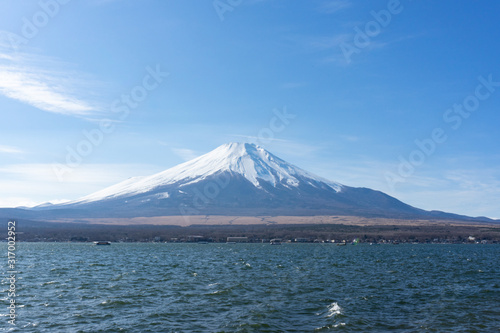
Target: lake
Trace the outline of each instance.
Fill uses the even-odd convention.
[[[500,245],[492,244],[449,245],[429,244],[371,245],[365,244],[342,246],[330,244],[285,244],[277,246],[266,244],[186,244],[114,243],[110,246],[96,246],[86,243],[18,243],[16,250],[16,315],[15,326],[8,323],[8,307],[7,244],[2,242],[2,302],[0,330],[18,332],[384,332],[500,332]]]

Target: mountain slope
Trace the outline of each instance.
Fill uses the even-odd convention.
[[[206,154],[157,174],[147,177],[135,177],[72,202],[69,204],[79,204],[130,196],[157,190],[159,188],[174,184],[183,187],[200,182],[211,176],[225,172],[241,175],[256,187],[261,189],[264,183],[269,183],[273,185],[282,184],[286,186],[297,187],[300,179],[316,183],[323,183],[337,191],[341,190],[341,185],[313,175],[282,160],[260,147],[250,144],[229,143],[221,146]]]
[[[366,188],[353,188],[317,176],[288,163],[256,145],[244,143],[232,143],[223,145],[208,153],[192,160],[151,176],[131,178],[115,185],[73,201],[56,205],[44,205],[23,211],[16,210],[23,217],[36,218],[55,218],[60,217],[73,218],[96,217],[139,217],[189,215],[225,215],[248,216],[277,215],[287,216],[306,215],[342,215],[412,219],[417,218],[433,218],[474,219],[468,217],[438,212],[429,212],[408,205],[384,193]],[[8,212],[14,214],[15,210]]]

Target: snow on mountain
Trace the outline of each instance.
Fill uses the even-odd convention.
[[[316,176],[288,163],[256,145],[244,143],[230,143],[221,146],[210,152],[192,160],[151,176],[132,178],[77,200],[59,204],[38,206],[31,209],[0,209],[0,214],[33,219],[51,219],[68,218],[72,219],[99,218],[120,218],[207,215],[234,216],[347,216],[380,217],[398,219],[423,219],[484,220],[484,218],[474,218],[436,211],[425,211],[406,204],[382,192],[364,188],[356,188],[343,185]]]
[[[263,181],[269,183],[276,187],[278,183],[290,188],[299,186],[301,182],[305,182],[314,187],[319,183],[327,185],[337,192],[341,191],[343,185],[319,177],[288,163],[265,150],[261,147],[254,144],[244,143],[227,143],[204,155],[156,174],[144,177],[133,177],[122,182],[69,203],[72,204],[85,203],[102,200],[135,195],[147,192],[159,187],[178,183],[180,187],[195,183],[203,180],[210,176],[223,172],[235,173],[243,176],[255,186],[260,189]],[[167,193],[162,197],[168,197]]]

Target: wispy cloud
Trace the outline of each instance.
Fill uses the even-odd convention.
[[[360,141],[361,138],[359,136],[351,135],[342,135],[338,136],[344,141],[352,142],[356,142]]]
[[[13,164],[0,166],[0,207],[31,206],[45,202],[58,202],[76,199],[97,191],[131,177],[149,175],[161,171],[160,167],[144,164],[86,164],[77,169],[66,178],[64,182],[59,182],[53,171],[52,164],[34,163],[32,164]]]
[[[408,178],[395,189],[389,187],[384,177],[386,170],[393,168],[392,164],[382,159],[377,160],[367,156],[335,156],[331,161],[318,163],[305,161],[299,165],[307,170],[331,180],[336,181],[348,186],[359,187],[366,187],[384,192],[406,203],[422,209],[431,210],[438,210],[471,216],[479,216],[498,217],[498,199],[500,195],[500,171],[493,168],[486,167],[467,170],[448,170],[444,172],[438,171],[430,165],[426,168],[420,170],[419,174]],[[319,156],[315,156],[308,160],[317,161],[322,160]]]
[[[324,55],[328,51],[327,55],[321,58],[320,62],[324,64],[331,64],[343,67],[360,62],[361,61],[356,59],[360,58],[359,54],[368,53],[383,49],[394,44],[418,37],[415,35],[402,36],[390,39],[379,39],[375,38],[371,39],[369,43],[361,49],[357,48],[354,43],[355,33],[346,31],[334,34],[331,36],[322,36],[292,37],[291,39],[298,43],[303,45],[307,51]],[[348,61],[345,55],[343,54],[341,46],[343,44],[349,44],[351,48],[355,48],[359,51]]]
[[[15,154],[20,154],[24,152],[18,148],[10,146],[2,145],[0,145],[0,153]]]
[[[245,142],[252,143],[261,144],[264,142],[288,142],[288,140],[281,139],[277,138],[264,138],[257,136],[246,135],[234,134],[229,134],[230,139],[228,140],[232,140],[235,138],[240,138],[244,139]],[[240,139],[235,139],[238,140]]]
[[[402,183],[394,193],[388,192],[405,202],[424,209],[433,210],[439,210],[472,216],[484,216],[495,217],[498,210],[498,197],[500,197],[500,172],[495,168],[475,166],[474,168],[468,169],[451,169],[440,172],[434,172],[432,167],[427,168],[427,170],[421,170],[423,175],[413,176],[407,179],[405,183]],[[463,162],[464,159],[459,159]]]
[[[341,44],[348,44],[353,45],[353,41],[356,33],[348,31],[353,28],[349,28],[344,31],[333,34],[330,36],[311,36],[295,38],[297,42],[301,43],[311,52],[320,53],[325,55],[320,62],[327,64],[332,64],[342,66],[348,65],[349,63],[342,51]],[[400,41],[404,39],[400,39],[393,41],[384,41],[372,39],[369,44],[364,47],[363,52],[371,51],[383,48],[394,42]]]
[[[347,41],[354,36],[350,33],[339,33],[331,36],[309,37],[301,38],[306,46],[308,46],[314,51],[320,51],[333,49],[338,47],[342,43]]]
[[[92,106],[74,96],[72,96],[66,92],[62,88],[57,86],[57,78],[48,73],[32,68],[10,67],[0,66],[0,76],[2,79],[0,82],[0,92],[7,97],[18,100],[31,105],[42,110],[57,113],[71,115],[86,115],[95,110]]]
[[[157,167],[144,164],[90,164],[83,166],[69,176],[66,184],[74,184],[96,183],[107,184],[124,180],[129,177],[148,175],[160,171]],[[41,181],[56,184],[60,183],[53,171],[53,164],[35,163],[30,164],[11,164],[0,167],[0,175],[8,176],[6,178],[20,180],[30,182],[37,182]]]
[[[380,26],[377,33],[366,36],[366,28],[368,23],[372,22],[378,24],[375,18],[369,15],[367,20],[365,15],[376,9],[373,5],[365,6],[359,6],[354,10],[350,9],[354,6],[355,2],[347,0],[333,0],[324,2],[318,7],[318,11],[325,14],[330,14],[349,9],[348,13],[340,15],[332,24],[330,35],[294,35],[288,36],[289,40],[301,46],[308,53],[315,53],[319,55],[319,62],[323,64],[334,65],[343,67],[367,61],[367,57],[361,55],[384,49],[390,46],[419,36],[420,35],[401,35],[401,33],[388,26]],[[365,36],[362,43],[358,43],[360,31],[365,31]],[[361,21],[359,13],[367,12],[362,16],[366,18]]]
[[[15,53],[5,48],[0,48],[0,94],[30,105],[44,111],[66,115],[87,116],[100,112],[101,108],[91,92],[98,83],[91,79],[86,79],[87,75],[71,68],[71,66],[56,59],[34,54],[24,53]]]
[[[351,41],[353,37],[353,33],[346,31],[340,31],[328,36],[295,35],[288,36],[288,39],[302,48],[303,52],[310,54],[317,54],[320,56],[319,61],[321,63],[330,65],[332,63],[336,65],[343,66],[347,65],[345,58],[341,51],[340,44]]]
[[[182,148],[172,148],[172,150],[173,152],[184,160],[187,161],[191,160],[199,156],[196,152],[190,149]]]
[[[257,144],[270,152],[275,153],[280,157],[285,159],[290,156],[301,157],[309,156],[319,150],[324,149],[320,146],[307,144],[300,142],[274,137],[272,138],[248,135],[232,134],[226,134],[226,141],[237,141]]]
[[[475,170],[459,170],[461,169],[447,171],[444,178],[452,182],[462,190],[479,192],[487,194],[500,193],[500,172],[495,169],[489,169],[483,168],[480,173]]]

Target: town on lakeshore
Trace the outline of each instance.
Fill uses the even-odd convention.
[[[28,222],[18,221],[18,241],[33,242],[123,242],[194,243],[268,243],[272,240],[278,240],[283,243],[366,244],[443,243],[453,244],[500,243],[500,226],[495,224],[483,225],[448,225],[444,224],[426,225],[363,225],[323,224],[290,225],[284,224],[262,225],[195,225],[186,227],[159,225],[95,225],[68,223]]]

